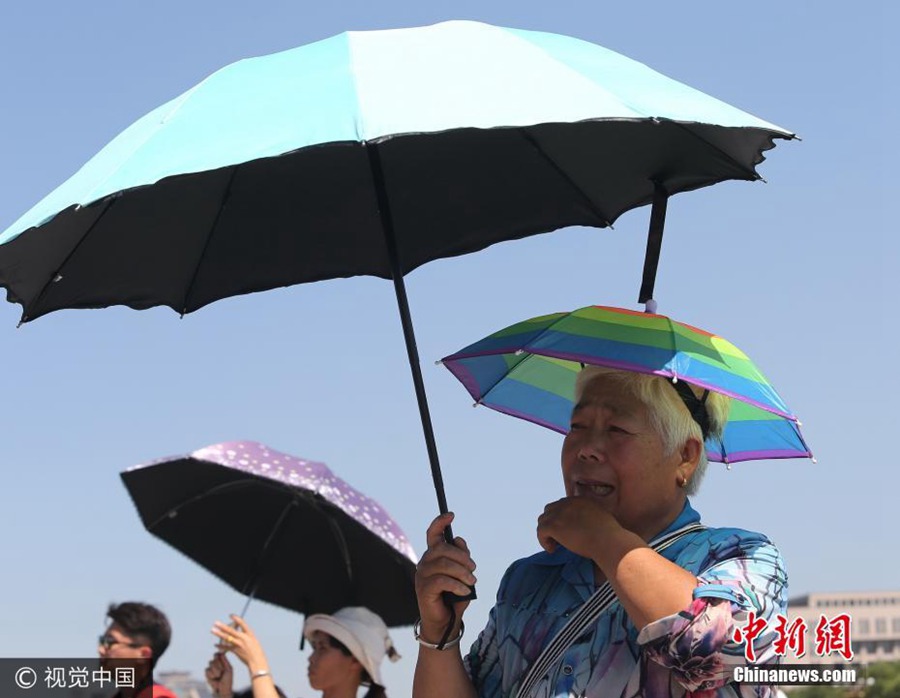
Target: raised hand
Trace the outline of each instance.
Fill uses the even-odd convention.
[[[205,677],[214,695],[220,698],[231,698],[233,695],[233,668],[223,652],[216,652],[207,666],[205,673]]]
[[[540,545],[548,552],[553,553],[560,544],[572,552],[600,563],[599,549],[610,536],[623,530],[614,517],[597,502],[587,497],[566,497],[546,505],[544,512],[538,517],[537,535]]]
[[[264,651],[259,641],[250,627],[243,619],[235,615],[231,615],[232,625],[216,621],[210,632],[221,640],[219,647],[223,652],[231,652],[246,665],[251,674],[261,671],[268,671],[268,665]]]

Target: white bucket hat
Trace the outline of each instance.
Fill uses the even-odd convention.
[[[360,663],[374,683],[384,686],[380,673],[380,664],[386,654],[392,662],[398,661],[400,656],[395,649],[385,624],[379,616],[365,607],[347,607],[337,611],[332,615],[314,614],[307,617],[304,624],[303,636],[310,641],[314,632],[319,631],[331,636],[343,644]]]

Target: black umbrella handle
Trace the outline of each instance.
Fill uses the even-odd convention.
[[[385,239],[386,248],[411,372],[432,474],[433,483],[438,502],[440,515],[449,512],[446,498],[434,433],[423,380],[417,347],[394,229],[389,200],[386,190],[378,147],[377,143],[366,143],[365,147],[371,170],[380,220]],[[466,597],[460,597],[447,593],[444,600],[449,604],[475,597],[474,586],[470,595]],[[445,541],[453,545],[452,528],[448,525],[444,532]]]
[[[455,603],[477,599],[477,593],[474,585],[468,585],[470,590],[468,594],[464,596],[458,595],[452,592],[442,592],[442,599],[447,607],[453,609]]]
[[[473,600],[477,598],[476,590],[474,585],[468,585],[470,591],[464,597],[448,591],[442,593],[442,597],[446,606],[454,612],[454,604],[463,601]],[[450,545],[455,545],[451,528],[449,524],[444,530],[444,538]],[[449,625],[452,626],[453,622]]]

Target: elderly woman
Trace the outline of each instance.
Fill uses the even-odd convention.
[[[462,538],[453,545],[443,542],[442,533],[453,514],[436,518],[427,531],[428,549],[419,564],[416,581],[421,620],[416,629],[420,646],[413,691],[414,698],[520,698],[586,696],[771,696],[772,687],[732,683],[732,667],[744,663],[748,636],[758,664],[774,661],[774,616],[785,611],[787,582],[780,553],[764,535],[738,529],[694,527],[657,552],[651,545],[701,520],[686,497],[695,491],[706,468],[705,438],[720,436],[728,415],[729,398],[657,377],[590,366],[579,374],[570,430],[563,443],[561,460],[565,497],[547,505],[538,520],[537,539],[544,551],[513,563],[504,576],[487,624],[464,660],[458,648],[466,602],[457,602],[452,613],[441,597],[444,591],[464,596],[473,582],[475,565]],[[615,596],[609,606],[579,631],[558,634],[598,588],[608,582]],[[549,665],[527,676],[547,645],[558,649]]]

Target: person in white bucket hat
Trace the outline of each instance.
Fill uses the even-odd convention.
[[[322,692],[322,698],[357,698],[359,686],[370,686],[363,698],[387,698],[380,670],[380,664],[386,654],[392,662],[400,658],[394,647],[385,624],[378,615],[363,607],[345,607],[332,615],[316,614],[308,616],[304,624],[303,635],[309,641],[313,651],[309,658],[308,677],[311,688]],[[233,615],[231,626],[219,621],[214,624],[211,632],[220,639],[219,650],[207,667],[206,677],[217,698],[238,698],[232,689],[233,670],[224,653],[230,652],[240,659],[250,672],[252,698],[281,698],[262,647],[252,630],[242,618]]]
[[[355,698],[357,688],[361,685],[370,685],[364,698],[384,698],[386,694],[380,671],[380,663],[386,655],[393,662],[400,658],[394,647],[385,624],[378,615],[363,607],[347,607],[337,611],[333,615],[313,614],[305,620],[303,635],[311,644],[313,652],[309,659],[308,673],[310,684],[314,689],[323,690],[323,698],[342,698],[344,694],[351,698]],[[329,691],[332,686],[339,690]]]

